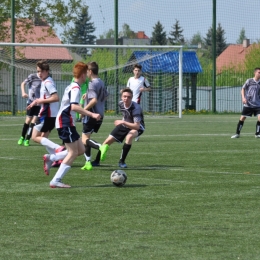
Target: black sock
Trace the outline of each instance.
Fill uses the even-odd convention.
[[[25,136],[28,130],[29,126],[29,124],[24,123],[24,125],[22,131],[22,137],[25,138]]]
[[[95,162],[99,163],[100,162],[101,152],[99,150],[96,156]]]
[[[131,147],[131,145],[129,144],[124,143],[120,159],[120,162],[125,162],[125,160],[129,151],[130,151]]]
[[[35,123],[31,123],[27,133],[26,140],[30,140],[32,133],[33,128],[36,124]]]
[[[239,120],[238,125],[237,123],[237,127],[236,134],[240,134],[241,131],[244,123],[244,121]]]
[[[259,135],[260,133],[260,122],[258,121],[257,120],[256,127],[256,135]]]
[[[95,141],[91,139],[88,139],[87,141],[87,145],[91,147],[92,148],[99,150],[100,144]]]

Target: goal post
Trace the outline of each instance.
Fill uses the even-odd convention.
[[[96,61],[99,65],[99,76],[105,83],[110,94],[106,106],[106,110],[113,111],[117,111],[117,105],[121,89],[126,86],[128,78],[133,76],[132,68],[134,64],[139,63],[142,67],[142,75],[147,78],[153,90],[142,94],[141,105],[145,114],[152,115],[168,114],[182,118],[183,100],[182,96],[183,86],[183,46],[131,45],[82,45],[60,44],[7,43],[0,43],[0,111],[3,111],[3,105],[1,100],[14,99],[16,112],[24,110],[25,104],[25,100],[21,98],[20,87],[21,82],[30,74],[36,72],[36,61],[44,59],[49,61],[52,76],[56,83],[59,95],[63,95],[63,89],[70,83],[72,76],[72,69],[75,63],[79,61],[87,62],[92,61]],[[15,76],[11,77],[11,68],[15,66]],[[11,86],[15,86],[13,92]],[[13,97],[11,93],[16,93]],[[15,49],[15,55],[12,54]]]

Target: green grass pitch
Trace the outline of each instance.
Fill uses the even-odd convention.
[[[117,188],[110,183],[110,175],[113,170],[118,169],[117,165],[122,146],[115,143],[109,149],[106,161],[91,171],[84,171],[80,169],[84,164],[84,156],[78,157],[63,181],[71,185],[72,189],[49,189],[49,182],[55,172],[56,168],[51,169],[50,176],[46,176],[43,171],[42,155],[47,152],[42,146],[32,143],[30,147],[17,146],[23,122],[25,117],[0,117],[0,167],[1,171],[0,188],[0,259],[98,259],[138,260],[151,259],[157,260],[172,259],[259,259],[260,255],[260,167],[259,155],[260,141],[254,137],[256,118],[247,119],[239,139],[230,139],[235,130],[240,115],[187,115],[181,119],[170,117],[145,117],[146,129],[139,142],[134,142],[126,162],[128,179],[125,187]],[[93,134],[93,139],[102,142],[112,129],[115,118],[107,116],[98,134]],[[54,141],[60,143],[55,129],[49,138]],[[81,123],[77,123],[77,130],[81,134]],[[93,149],[93,157],[97,154]]]

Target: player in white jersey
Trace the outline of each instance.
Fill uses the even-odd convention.
[[[82,141],[85,146],[85,153],[84,155],[86,160],[85,165],[80,169],[85,170],[91,170],[93,166],[99,166],[99,160],[100,156],[99,145],[96,141],[90,139],[92,132],[98,133],[99,130],[102,124],[105,110],[105,102],[107,98],[108,93],[103,81],[99,78],[98,73],[98,64],[95,62],[88,62],[88,67],[87,76],[90,80],[87,92],[85,96],[85,100],[84,109],[93,112],[97,113],[101,115],[101,119],[98,121],[92,118],[87,116],[83,117],[83,122]],[[95,161],[91,162],[91,148],[97,149],[98,153]]]
[[[135,64],[133,67],[133,72],[134,76],[129,78],[126,87],[130,88],[133,92],[133,97],[132,101],[133,101],[139,104],[141,103],[141,97],[143,92],[152,90],[149,82],[146,78],[141,75],[142,73],[142,66],[139,64]],[[135,141],[137,141],[139,140],[139,136],[138,135],[135,139]]]
[[[23,98],[27,98],[27,106],[32,103],[35,99],[40,98],[41,79],[37,73],[33,73],[35,74],[30,74],[21,84],[21,88],[22,96]],[[40,107],[39,105],[31,108],[32,109],[27,110],[25,122],[23,126],[21,136],[17,143],[20,145],[24,144],[23,145],[27,147],[29,146],[29,142],[32,134],[32,130],[33,128],[36,124],[38,118],[39,110],[40,112]],[[25,90],[25,86],[28,86],[28,95]]]
[[[69,170],[72,164],[76,157],[83,154],[85,150],[85,148],[79,134],[77,133],[74,120],[76,112],[85,116],[88,116],[96,120],[100,120],[101,116],[97,113],[93,113],[84,109],[80,105],[80,87],[86,80],[88,65],[82,62],[78,62],[73,68],[73,72],[75,80],[65,89],[60,108],[58,114],[56,118],[56,127],[60,138],[65,145],[68,152],[60,165],[58,170],[53,178],[50,183],[50,188],[69,188],[72,186],[62,183],[62,179]],[[56,156],[64,152],[56,154],[45,154],[45,163],[47,168],[50,169],[52,163],[58,159]]]
[[[27,109],[30,109],[35,106],[42,105],[39,114],[39,123],[33,129],[32,138],[35,142],[40,144],[44,146],[48,152],[53,154],[58,150],[62,150],[62,146],[59,145],[49,140],[48,137],[51,131],[55,126],[55,121],[59,106],[59,98],[55,84],[53,80],[49,75],[49,69],[50,71],[49,65],[46,60],[42,60],[37,62],[37,72],[42,81],[41,85],[40,94],[40,98],[34,100],[31,104],[27,106]],[[44,170],[46,175],[49,175],[49,171],[46,166],[44,162]]]
[[[123,115],[123,120],[115,120],[114,124],[116,126],[112,131],[108,137],[100,147],[101,155],[101,161],[105,160],[107,150],[112,143],[117,142],[121,143],[125,140],[121,154],[119,162],[119,168],[127,168],[125,161],[128,154],[131,148],[133,139],[138,136],[139,136],[144,132],[145,128],[144,119],[141,107],[136,102],[132,102],[133,93],[131,89],[126,88],[121,91],[121,100],[119,103],[119,108]]]
[[[254,69],[254,77],[252,78],[247,79],[241,90],[241,94],[243,106],[243,110],[242,111],[241,116],[237,125],[236,134],[230,137],[233,138],[238,138],[240,137],[240,133],[247,117],[251,117],[252,115],[257,116],[258,120],[257,119],[256,127],[255,138],[260,138],[260,67],[258,67]]]

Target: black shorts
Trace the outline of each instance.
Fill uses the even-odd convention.
[[[54,117],[46,117],[45,119],[40,122],[40,123],[33,127],[37,129],[37,131],[47,133],[45,132],[50,132],[55,128],[55,124],[56,118]]]
[[[119,125],[118,125],[114,128],[110,134],[110,135],[116,139],[116,141],[122,143],[125,138],[127,135],[132,129],[130,129],[126,127],[121,124]],[[142,135],[142,134],[144,131],[140,129],[138,131],[138,136]]]
[[[98,131],[102,124],[103,120],[96,121],[98,120],[91,118],[90,118],[87,123],[83,123],[83,128],[82,133],[86,134],[90,134],[94,132],[97,133],[98,133]]]
[[[67,127],[59,128],[57,129],[59,137],[63,142],[64,143],[72,143],[80,139],[80,135],[77,133],[76,128],[75,126],[70,126],[72,127]]]
[[[253,115],[255,116],[260,115],[260,107],[253,108],[251,107],[245,107],[244,105],[242,112],[242,114],[240,115],[247,117],[251,117]]]
[[[29,117],[33,117],[38,116],[39,112],[40,112],[40,108],[42,107],[39,106],[33,106],[33,107],[28,110],[27,109],[26,115]]]

